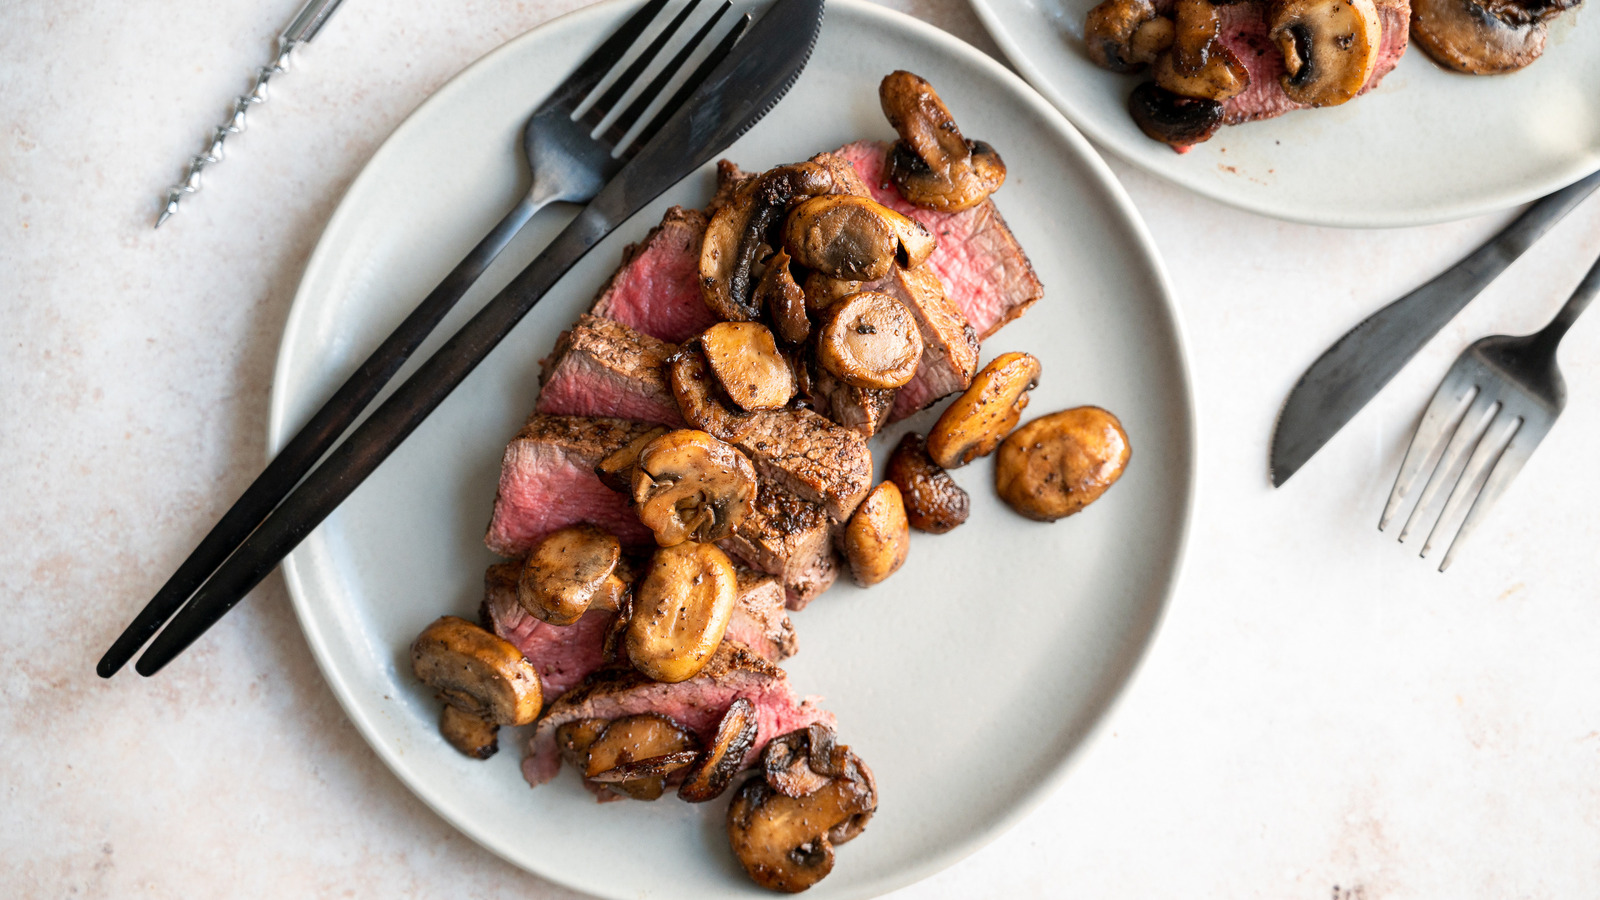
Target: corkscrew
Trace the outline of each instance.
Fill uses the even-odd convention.
[[[196,193],[200,187],[202,170],[222,160],[225,140],[230,136],[245,131],[248,112],[251,106],[266,102],[268,82],[278,74],[287,71],[292,52],[300,45],[311,41],[343,0],[308,0],[277,38],[277,54],[269,65],[258,68],[250,89],[234,98],[229,117],[212,130],[207,146],[200,154],[191,157],[181,182],[172,186],[166,193],[164,205],[155,224],[156,228],[177,212],[183,195]]]

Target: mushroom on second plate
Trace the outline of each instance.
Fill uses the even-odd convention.
[[[725,553],[713,544],[687,542],[656,550],[646,574],[635,591],[634,610],[624,641],[629,659],[640,672],[657,681],[676,684],[694,677],[710,660],[725,633],[737,596],[737,574],[731,561]]]
[[[1174,8],[1175,34],[1171,48],[1157,59],[1154,68],[1155,82],[1161,87],[1185,97],[1222,101],[1242,93],[1250,84],[1249,73],[1236,54],[1220,41],[1221,17],[1212,0],[1178,0]]]
[[[840,538],[843,551],[855,582],[864,587],[882,582],[901,567],[908,556],[910,540],[909,527],[901,493],[892,482],[886,481],[879,484],[868,493],[848,520]]]
[[[1009,352],[997,357],[979,371],[968,389],[943,412],[929,433],[927,440],[927,452],[934,462],[947,469],[963,466],[975,459],[993,452],[1000,442],[1015,426],[1028,403],[1028,392],[1037,385],[1041,369],[1039,361],[1029,353]]]
[[[783,233],[783,249],[796,263],[826,276],[843,280],[875,281],[888,275],[896,263],[908,268],[920,265],[935,249],[935,239],[921,224],[869,198],[848,194],[832,194],[808,199],[796,205],[786,217]]]
[[[452,705],[443,705],[439,726],[441,735],[457,750],[468,757],[482,760],[492,757],[498,750],[498,726]]]
[[[633,495],[640,521],[652,530],[659,546],[668,547],[689,541],[710,542],[727,538],[752,510],[758,487],[754,465],[736,448],[702,431],[684,429],[665,433],[641,449],[634,472]]]
[[[945,533],[964,523],[969,516],[970,498],[966,491],[958,485],[946,470],[933,461],[927,452],[925,438],[914,432],[907,432],[897,446],[887,464],[885,479],[895,484],[901,492],[909,525],[921,531],[937,534]]]
[[[1496,4],[1492,13],[1488,5],[1469,0],[1412,0],[1411,37],[1433,60],[1450,69],[1467,74],[1502,74],[1520,69],[1536,60],[1545,48],[1547,28],[1543,17],[1512,12],[1517,6],[1513,4]]]
[[[1120,478],[1132,453],[1127,436],[1116,416],[1099,407],[1084,406],[1043,416],[1014,431],[1002,444],[996,461],[995,482],[999,496],[1019,514],[1041,521],[1052,521],[1078,512],[1097,499]]]
[[[1371,77],[1376,67],[1383,35],[1381,23],[1373,0],[1279,0],[1272,4],[1269,21],[1270,37],[1282,52],[1285,70],[1279,80],[1290,100],[1315,107],[1339,105],[1355,97]]]
[[[667,776],[691,764],[696,756],[694,736],[667,716],[653,713],[645,713],[619,718],[610,722],[586,750],[584,775],[587,779],[604,785],[615,793],[641,800],[655,800],[663,794]]]
[[[1214,100],[1185,97],[1165,89],[1153,82],[1144,82],[1133,89],[1128,102],[1130,113],[1136,124],[1147,136],[1182,150],[1207,140],[1221,127],[1224,116],[1223,104]]]
[[[750,411],[782,408],[795,393],[795,380],[788,363],[779,352],[772,333],[766,326],[756,322],[722,322],[707,328],[698,340],[714,375],[728,396],[741,408]]]
[[[715,212],[706,229],[698,265],[702,298],[711,312],[724,321],[750,321],[760,317],[761,310],[754,301],[753,269],[764,248],[776,245],[769,234],[794,199],[830,193],[834,188],[833,178],[828,169],[817,163],[806,162],[779,167],[750,178],[734,191],[732,198]]]
[[[542,707],[542,691],[538,672],[515,646],[473,623],[454,616],[443,616],[421,632],[411,647],[412,668],[417,678],[437,691],[441,699],[465,712],[497,725],[524,725],[534,721]]]
[[[593,525],[581,524],[560,529],[543,538],[527,557],[518,579],[517,594],[519,604],[531,615],[553,625],[571,625],[591,609],[616,609],[628,586],[615,574],[622,554],[620,542],[611,534]]]
[[[758,737],[758,725],[756,709],[749,699],[736,698],[721,719],[709,745],[689,769],[678,789],[678,798],[693,803],[705,802],[716,798],[724,792],[743,765],[744,758]]]
[[[1088,55],[1098,66],[1117,73],[1133,73],[1153,62],[1172,45],[1175,33],[1172,20],[1158,15],[1152,0],[1105,0],[1090,10],[1086,18],[1084,38]]]
[[[1004,184],[1006,168],[998,153],[987,143],[965,139],[950,112],[927,81],[909,72],[897,70],[880,81],[880,105],[900,138],[889,151],[889,177],[906,200],[917,206],[953,213],[977,205]]]
[[[827,308],[819,330],[817,346],[817,361],[823,367],[846,383],[857,387],[885,389],[901,387],[911,380],[921,359],[924,346],[919,326],[905,306],[893,297],[882,292],[862,291]]]

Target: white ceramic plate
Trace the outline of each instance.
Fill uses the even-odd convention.
[[[891,137],[875,96],[879,77],[900,66],[930,77],[968,128],[1005,152],[1012,176],[997,199],[1034,261],[1049,293],[1035,309],[985,345],[984,356],[1022,348],[1041,356],[1045,373],[1031,412],[1095,402],[1120,414],[1134,446],[1128,475],[1086,514],[1049,526],[1024,521],[996,501],[987,460],[958,473],[974,498],[971,522],[946,536],[915,535],[907,568],[870,593],[843,584],[795,617],[802,651],[787,667],[798,691],[825,695],[845,738],[876,769],[882,800],[879,815],[812,895],[861,898],[910,883],[974,851],[1043,797],[1126,681],[1149,641],[1177,573],[1193,500],[1194,418],[1180,328],[1156,253],[1127,198],[1092,149],[1045,101],[997,64],[933,27],[865,3],[834,0],[811,65],[788,97],[728,153],[748,168],[765,168],[865,137]],[[578,266],[401,449],[285,562],[285,575],[307,639],[335,694],[379,755],[420,798],[467,834],[520,867],[581,890],[613,897],[767,896],[747,879],[725,846],[724,801],[697,807],[677,802],[595,804],[570,774],[532,791],[518,774],[521,740],[506,733],[500,754],[486,763],[465,760],[436,736],[437,702],[409,675],[408,642],[441,613],[474,616],[490,554],[481,545],[504,445],[534,404],[538,358],[589,303],[628,241],[639,239],[670,203],[704,204],[712,182],[709,166],[642,211]],[[420,107],[379,150],[341,202],[308,266],[287,327],[274,384],[269,440],[275,448],[513,202],[520,189],[515,136],[536,101],[633,7],[628,0],[576,12],[516,39],[469,68]],[[528,260],[567,216],[542,218],[463,305],[474,309]]]
[[[977,12],[1017,69],[1096,143],[1138,167],[1208,197],[1261,214],[1304,223],[1350,227],[1406,226],[1452,220],[1511,207],[1559,189],[1600,167],[1600,21],[1587,5],[1564,14],[1551,28],[1545,56],[1519,73],[1481,78],[1446,72],[1413,46],[1375,91],[1339,107],[1293,113],[1272,120],[1226,128],[1183,156],[1141,134],[1126,110],[1126,98],[1142,76],[1117,75],[1095,67],[1086,57],[1082,40],[1084,16],[1099,0],[971,0]]]

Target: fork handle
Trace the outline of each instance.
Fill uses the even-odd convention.
[[[115,674],[231,555],[292,490],[353,423],[527,222],[554,198],[534,188],[510,211],[385,339],[289,441],[216,524],[118,638],[97,665],[97,673],[106,679]]]
[[[1547,344],[1552,352],[1569,329],[1600,292],[1600,257],[1594,264],[1562,307],[1552,319],[1537,335],[1541,344]]]

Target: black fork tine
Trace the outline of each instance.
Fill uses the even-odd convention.
[[[580,119],[582,123],[590,127],[597,125],[639,79],[644,71],[656,59],[673,36],[703,0],[690,0],[676,16]]]
[[[738,19],[729,31],[672,98],[665,104],[657,115],[636,137],[631,145],[632,150],[644,146],[686,101],[693,92],[729,53],[753,20],[747,12]]]
[[[731,2],[725,0],[722,4],[656,77],[625,111],[617,117],[603,135],[604,141],[618,146],[628,129],[640,119],[647,108],[664,90],[673,77],[683,69],[692,55],[706,39],[725,13],[731,9]]]
[[[668,0],[651,0],[628,19],[567,78],[557,90],[563,94],[577,93],[574,103],[580,101],[606,73],[614,67],[667,4]]]

